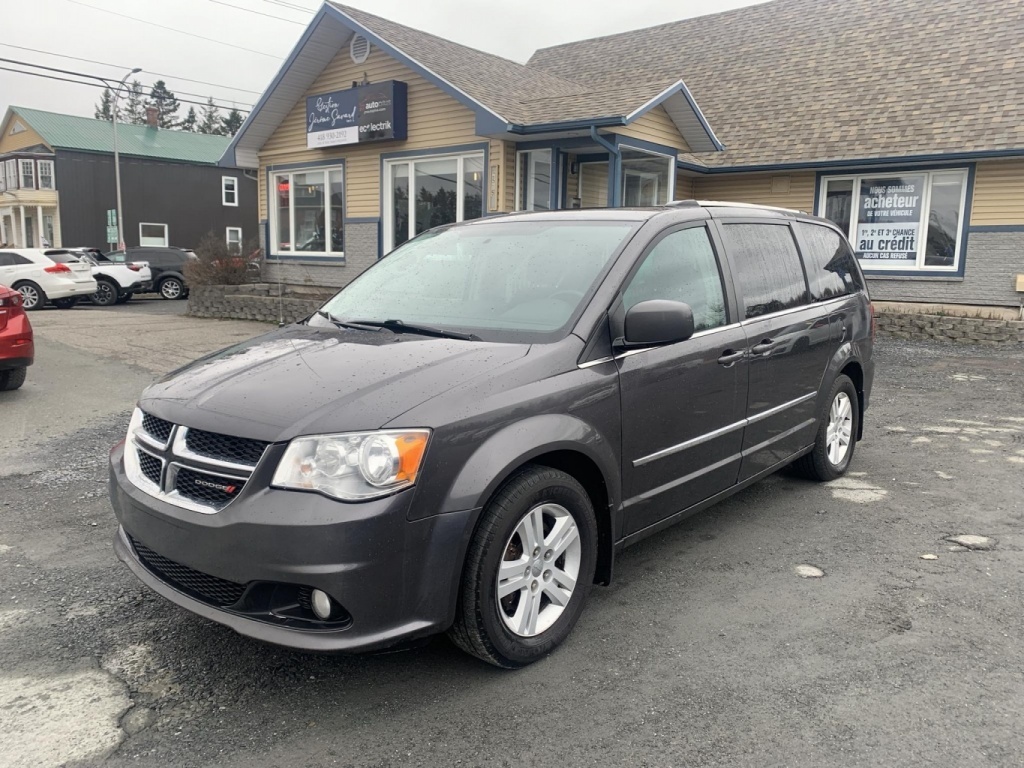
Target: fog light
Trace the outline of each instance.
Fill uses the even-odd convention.
[[[324,620],[329,619],[332,612],[332,600],[326,593],[318,589],[314,589],[311,594],[311,600],[312,610],[319,619]]]

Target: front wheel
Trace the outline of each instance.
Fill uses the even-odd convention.
[[[858,393],[851,379],[845,375],[841,375],[835,380],[824,406],[823,413],[819,414],[819,425],[815,443],[811,452],[797,460],[794,466],[798,473],[812,480],[825,481],[835,480],[846,473],[851,463],[855,448],[859,425],[860,413]]]
[[[22,305],[25,310],[30,311],[42,308],[45,304],[47,300],[46,295],[40,287],[34,282],[28,281],[16,284],[12,287],[21,293],[22,297]]]
[[[118,300],[119,287],[110,280],[100,278],[97,282],[97,290],[91,297],[92,302],[99,306],[106,307],[114,305]]]
[[[169,300],[174,300],[184,298],[184,284],[180,279],[173,277],[164,279],[160,284],[159,291],[162,298]]]
[[[455,624],[448,632],[452,640],[465,651],[498,667],[517,668],[530,664],[555,649],[568,636],[580,616],[595,573],[597,549],[597,524],[593,506],[587,492],[572,476],[551,468],[531,465],[512,477],[487,504],[476,532],[470,544],[463,575]]]

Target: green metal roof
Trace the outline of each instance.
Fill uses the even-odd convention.
[[[230,143],[230,137],[202,134],[137,125],[118,123],[118,151],[121,155],[216,165]],[[37,132],[53,148],[106,153],[113,153],[113,130],[110,122],[106,121],[12,106],[11,111],[17,114]]]

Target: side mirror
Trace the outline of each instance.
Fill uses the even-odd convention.
[[[626,313],[623,345],[629,347],[648,346],[678,342],[690,338],[695,332],[693,313],[690,305],[680,302],[665,300],[650,300],[637,303]]]

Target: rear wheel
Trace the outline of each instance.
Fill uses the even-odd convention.
[[[581,614],[596,568],[597,523],[590,497],[572,476],[551,468],[534,466],[525,468],[507,482],[487,504],[467,554],[456,620],[448,635],[463,650],[501,668],[518,668],[533,662],[555,649],[569,634]]]
[[[11,370],[0,372],[0,391],[11,391],[20,388],[26,379],[27,369],[25,366]]]
[[[860,417],[859,400],[855,386],[849,377],[841,374],[834,383],[819,418],[819,427],[814,447],[810,453],[802,457],[793,465],[798,474],[813,480],[832,481],[845,474],[851,463],[855,449]]]
[[[105,307],[114,305],[118,300],[118,287],[113,281],[100,277],[97,281],[97,289],[91,298],[94,304]]]
[[[13,288],[21,293],[23,302],[23,308],[30,311],[38,309],[44,306],[47,300],[44,292],[36,283],[29,281],[24,281],[14,285]]]
[[[175,277],[170,277],[165,279],[160,283],[159,288],[160,295],[165,299],[172,300],[184,298],[184,285],[182,281]]]
[[[67,298],[57,299],[52,302],[59,309],[64,310],[71,309],[79,303],[80,299],[79,297],[69,297]]]

